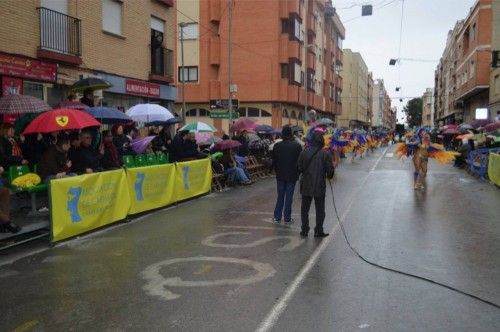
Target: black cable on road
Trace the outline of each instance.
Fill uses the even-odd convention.
[[[335,213],[339,225],[344,238],[348,246],[353,253],[359,258],[363,261],[375,267],[398,274],[417,279],[425,281],[429,283],[437,285],[458,293],[482,302],[498,309],[500,309],[500,305],[470,293],[461,290],[456,288],[425,277],[406,272],[388,267],[378,264],[367,259],[360,254],[357,249],[352,246],[345,230],[343,223],[340,218],[336,205],[331,180],[328,180],[332,196],[332,200]]]

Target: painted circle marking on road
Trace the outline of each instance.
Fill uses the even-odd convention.
[[[253,261],[246,259],[241,259],[226,257],[212,257],[201,256],[197,257],[178,258],[161,261],[149,266],[142,272],[142,277],[149,282],[143,288],[148,295],[160,297],[165,300],[173,300],[181,297],[165,287],[204,287],[234,285],[247,285],[262,281],[275,275],[276,271],[270,264]],[[193,281],[183,280],[179,277],[175,277],[165,278],[160,272],[161,268],[171,265],[184,262],[208,262],[216,262],[238,264],[250,267],[258,272],[255,274],[244,278],[224,279],[205,281]]]

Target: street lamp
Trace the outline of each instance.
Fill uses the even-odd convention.
[[[305,56],[304,60],[305,66],[305,77],[304,81],[305,93],[304,109],[303,120],[305,124],[306,122],[307,117],[308,101],[308,74],[308,63],[307,58],[308,60],[308,54],[307,50],[310,48],[316,46],[313,44],[307,44],[305,45],[304,46]]]
[[[185,92],[185,77],[184,56],[184,29],[188,24],[184,22],[180,22],[179,25],[181,33],[181,62],[182,82],[182,113],[181,111],[182,116],[181,117],[183,122],[187,122],[185,120],[186,116],[185,111],[186,113]]]

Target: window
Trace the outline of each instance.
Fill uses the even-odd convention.
[[[251,117],[259,117],[259,113],[260,113],[258,108],[248,107],[247,111],[248,115],[246,116]]]
[[[182,67],[179,67],[179,82],[182,82],[184,77],[186,83],[187,82],[194,82],[198,81],[198,67],[196,66],[186,66],[184,67],[184,71],[185,77],[182,72]]]
[[[500,93],[500,75],[496,75],[494,78],[494,93],[495,95]]]
[[[240,108],[236,111],[239,113],[240,117],[246,117],[246,108]]]
[[[302,85],[303,79],[302,81],[302,76],[301,67],[298,63],[294,63],[294,72],[293,81],[297,83],[301,83]]]
[[[310,70],[308,71],[307,86],[308,90],[314,90],[315,88],[315,75],[314,71]]]
[[[288,79],[289,77],[289,65],[287,64],[282,64],[280,65],[281,69],[281,78],[284,79]]]
[[[102,0],[102,30],[118,35],[122,35],[122,2],[117,0]]]
[[[342,43],[343,41],[339,34],[337,34],[337,48],[342,49]]]
[[[470,68],[470,77],[472,78],[474,76],[475,72],[475,65],[474,61],[471,61]]]
[[[474,40],[475,38],[476,28],[476,24],[475,22],[472,26],[471,31],[471,40]]]
[[[39,99],[44,100],[44,93],[43,84],[42,84],[31,82],[24,81],[23,84],[23,94],[35,97]]]
[[[284,18],[282,19],[281,20],[281,33],[288,33],[289,31],[289,21],[290,23],[289,19],[285,18]]]
[[[201,109],[197,110],[199,111],[199,116],[202,117],[208,117],[209,115],[209,111],[205,109]]]
[[[179,41],[182,37],[182,32],[183,34],[184,40],[193,40],[198,39],[198,33],[199,29],[197,23],[189,23],[183,28],[179,28]]]
[[[189,117],[196,117],[197,115],[197,109],[190,109],[190,110],[186,112],[186,116]]]
[[[302,23],[301,23],[297,17],[295,17],[292,22],[293,22],[293,27],[292,32],[293,30],[293,35],[294,39],[295,39],[302,42],[303,40],[304,42],[304,31]]]
[[[268,112],[264,110],[261,110],[261,117],[270,117],[272,116],[271,113]]]

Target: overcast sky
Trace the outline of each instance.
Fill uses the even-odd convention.
[[[445,46],[448,31],[454,27],[456,21],[466,17],[475,0],[404,0],[404,8],[401,53],[401,58],[407,58],[429,60],[437,60],[433,62],[401,61],[399,65],[389,66],[389,58],[398,58],[400,35],[402,0],[370,0],[366,1],[346,0],[332,0],[333,4],[346,28],[346,38],[343,46],[361,53],[370,71],[374,72],[374,78],[383,78],[388,92],[391,97],[417,97],[422,95],[427,87],[431,88],[434,84],[434,71],[441,56]],[[361,17],[361,4],[372,4],[374,8],[372,16]],[[398,107],[398,120],[402,119],[401,109],[409,99],[404,99],[403,104],[398,99],[392,99],[392,105]],[[399,93],[394,90],[397,86],[403,87]]]

